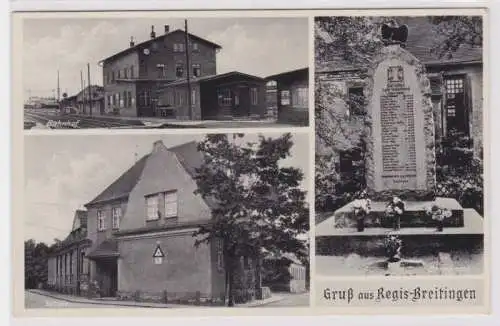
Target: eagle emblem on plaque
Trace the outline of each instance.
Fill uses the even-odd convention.
[[[387,71],[388,78],[388,82],[391,83],[400,83],[404,81],[404,70],[402,66],[390,66]]]

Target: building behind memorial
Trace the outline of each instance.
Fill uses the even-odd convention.
[[[482,135],[483,85],[483,75],[482,48],[478,47],[460,47],[451,58],[446,56],[442,57],[432,51],[435,43],[440,37],[426,17],[399,17],[400,23],[408,25],[408,38],[405,48],[424,64],[431,87],[431,97],[434,115],[436,139],[438,143],[445,141],[451,142],[456,141],[464,137],[470,140],[467,145],[475,157],[481,158],[483,143]],[[364,113],[356,108],[356,104],[360,97],[363,98],[366,87],[364,83],[364,77],[367,67],[360,65],[355,65],[344,58],[344,49],[342,45],[336,44],[331,46],[335,53],[328,61],[316,62],[316,68],[315,75],[317,86],[331,86],[340,91],[347,98],[344,109],[347,117]],[[355,168],[354,163],[357,159],[357,153],[352,151],[341,152],[335,159],[340,166],[340,172],[348,174]]]

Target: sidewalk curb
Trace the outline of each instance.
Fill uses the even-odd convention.
[[[249,307],[258,307],[267,305],[273,303],[278,302],[284,300],[284,297],[276,296],[275,296],[264,300],[263,300],[259,302],[255,302],[241,305],[240,307],[244,308]]]
[[[114,301],[100,300],[99,299],[95,300],[86,299],[70,298],[57,295],[47,291],[39,290],[35,289],[31,289],[26,291],[32,293],[39,295],[44,296],[63,301],[73,303],[114,306],[124,307],[147,308],[191,308],[191,306],[185,306],[181,305],[177,306],[159,303],[155,305],[143,303],[134,303]],[[236,305],[235,308],[250,308],[264,306],[273,303],[282,301],[285,297],[275,296],[259,302],[247,303],[249,304]]]
[[[109,305],[127,307],[150,308],[173,308],[168,306],[157,306],[140,303],[135,304],[125,302],[109,301],[99,300],[77,299],[68,298],[55,295],[49,292],[34,290],[27,290],[28,292],[48,297],[55,299],[72,303],[90,304],[99,305]]]

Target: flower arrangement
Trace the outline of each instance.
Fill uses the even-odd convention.
[[[388,262],[397,262],[401,260],[401,255],[402,241],[398,236],[392,235],[388,235],[385,240],[385,245],[386,253],[388,260]]]
[[[353,201],[353,203],[352,210],[355,216],[363,217],[365,215],[369,214],[371,209],[371,200],[369,199],[357,199]]]
[[[399,228],[400,230],[400,218],[403,214],[405,211],[405,204],[400,198],[395,196],[387,203],[385,211],[386,214],[394,219],[394,229],[398,230]]]
[[[361,199],[357,199],[353,201],[352,210],[352,212],[357,221],[357,228],[359,232],[363,231],[364,229],[364,220],[366,216],[370,213],[371,209],[371,200],[367,198],[363,198]]]
[[[433,220],[437,222],[437,227],[438,231],[442,231],[443,229],[444,220],[449,218],[452,216],[452,212],[448,209],[447,208],[443,208],[435,204],[432,205],[426,208],[426,214],[432,218]]]

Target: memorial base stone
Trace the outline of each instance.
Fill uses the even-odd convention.
[[[438,197],[435,201],[409,201],[405,202],[406,210],[400,218],[400,228],[433,227],[437,227],[439,224],[426,214],[426,208],[434,204],[452,211],[452,216],[443,222],[443,227],[464,227],[464,211],[461,205],[455,199]],[[385,212],[387,202],[376,201],[371,202],[371,211],[369,215],[364,218],[364,228],[393,228],[394,224],[393,217],[389,217]],[[335,222],[335,228],[357,227],[358,220],[352,213],[353,202],[352,202],[337,210],[334,214]]]

